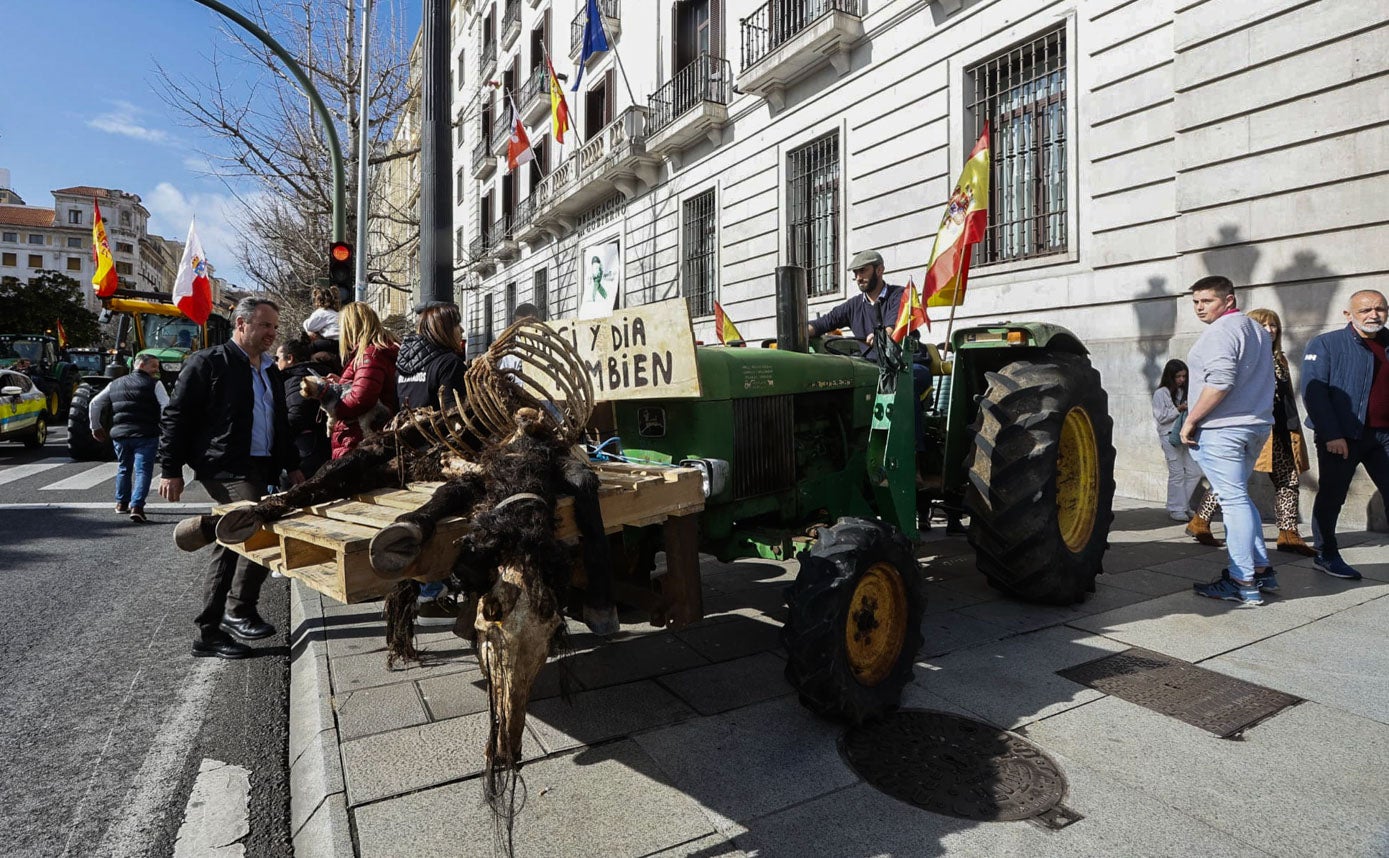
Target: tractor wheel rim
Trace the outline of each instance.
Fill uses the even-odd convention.
[[[845,630],[846,651],[849,665],[857,681],[863,686],[872,687],[887,679],[897,662],[905,641],[908,609],[905,587],[897,569],[888,562],[878,562],[864,572],[856,583],[851,599]]]
[[[1057,502],[1058,522],[1061,538],[1072,553],[1079,553],[1090,541],[1098,511],[1099,469],[1098,447],[1093,424],[1086,410],[1077,405],[1068,411],[1062,425],[1057,465]]]

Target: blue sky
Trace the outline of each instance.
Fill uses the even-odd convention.
[[[174,75],[201,78],[210,72],[206,57],[230,44],[219,30],[225,19],[193,0],[0,0],[0,81],[5,82],[0,104],[0,168],[10,169],[12,186],[31,205],[52,205],[50,190],[82,184],[118,188],[140,195],[151,216],[149,231],[182,241],[194,213],[203,247],[219,274],[237,285],[250,286],[236,265],[232,250],[238,235],[232,194],[218,177],[207,175],[199,152],[215,146],[199,129],[183,126],[155,91],[157,61]],[[420,0],[403,0],[409,34],[418,27]],[[246,0],[223,0],[234,8],[247,9]],[[237,74],[238,64],[224,63],[223,74]],[[402,4],[378,1],[378,9]],[[351,137],[340,127],[344,142]]]

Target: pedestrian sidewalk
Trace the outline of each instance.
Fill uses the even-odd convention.
[[[1361,583],[1333,579],[1313,569],[1309,559],[1274,553],[1282,591],[1259,609],[1194,597],[1190,584],[1219,576],[1225,552],[1196,545],[1160,508],[1119,498],[1105,570],[1091,599],[1073,609],[1027,605],[1002,597],[979,576],[964,538],[935,537],[919,553],[928,599],[923,649],[903,706],[957,713],[1017,732],[1050,754],[1066,777],[1065,807],[1083,818],[1056,831],[1031,822],[976,822],[932,813],[898,801],[865,783],[840,755],[842,728],[809,714],[783,678],[782,593],[798,564],[753,560],[723,564],[704,558],[706,620],[677,632],[655,629],[633,616],[620,635],[605,643],[571,623],[573,652],[541,673],[527,721],[524,803],[514,831],[518,856],[955,856],[1389,855],[1389,535],[1364,532],[1343,537],[1344,557],[1366,575]],[[292,600],[293,643],[290,716],[291,818],[296,856],[493,856],[495,823],[482,801],[479,776],[488,726],[487,701],[471,648],[444,625],[421,627],[429,666],[387,671],[379,603],[344,607],[295,583]],[[1230,740],[1056,675],[1061,670],[1131,648],[1142,647],[1305,699]],[[560,699],[561,668],[567,668],[571,702]]]

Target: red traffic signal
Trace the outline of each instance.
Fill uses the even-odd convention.
[[[353,245],[343,242],[334,242],[330,247],[330,252],[328,276],[331,283],[336,286],[345,288],[353,286],[355,278]]]

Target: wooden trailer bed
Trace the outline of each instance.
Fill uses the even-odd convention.
[[[378,577],[371,567],[367,550],[372,537],[401,513],[419,508],[428,500],[439,483],[413,483],[403,490],[383,489],[308,508],[262,528],[245,543],[227,547],[342,603],[362,602],[386,594],[395,583]],[[610,535],[627,526],[663,525],[667,570],[652,593],[621,592],[620,597],[650,611],[653,623],[679,627],[702,617],[698,556],[697,515],[704,507],[701,473],[697,469],[643,466],[619,463],[596,463],[594,467],[601,480],[600,499],[605,529]],[[404,576],[436,581],[448,575],[458,551],[453,542],[470,527],[466,518],[445,518],[413,567]],[[557,506],[557,536],[566,542],[577,543],[579,537],[572,516],[572,498],[561,498]],[[250,502],[213,507],[220,514]]]

